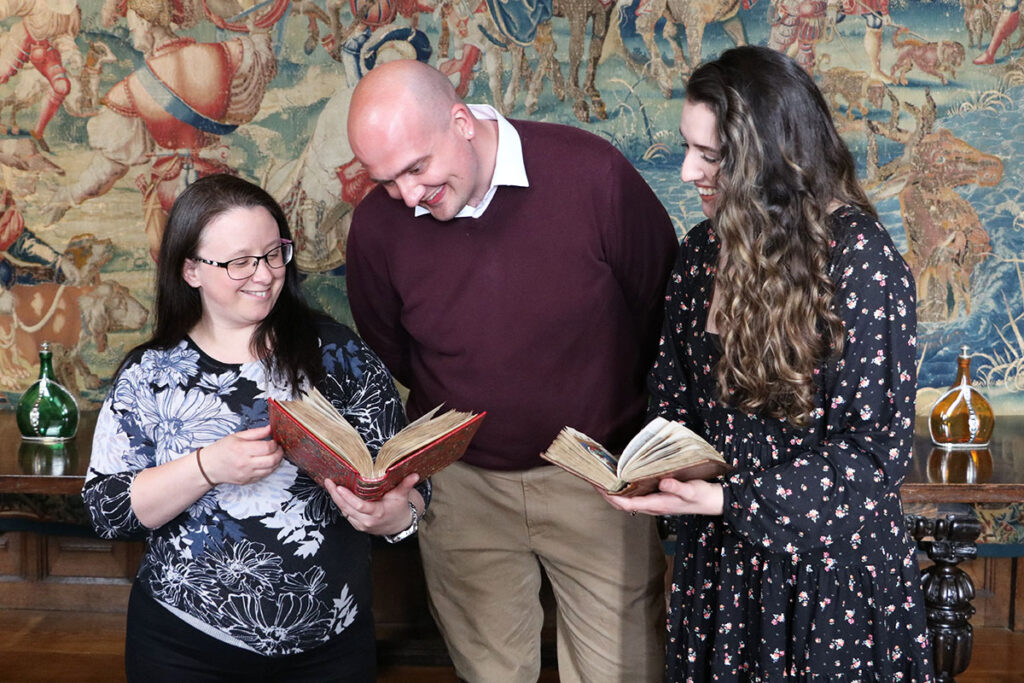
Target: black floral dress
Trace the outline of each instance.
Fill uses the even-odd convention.
[[[663,336],[650,380],[653,413],[683,422],[709,440],[737,469],[723,480],[726,507],[722,517],[682,516],[675,519],[678,538],[668,626],[667,681],[928,681],[933,675],[915,549],[904,530],[899,489],[911,457],[916,380],[915,365],[916,328],[914,280],[884,228],[868,215],[845,206],[833,214],[835,233],[829,272],[836,286],[835,305],[846,330],[842,355],[820,366],[818,405],[809,428],[797,429],[782,421],[743,413],[719,402],[713,370],[721,353],[716,337],[704,331],[715,278],[719,244],[709,221],[697,226],[685,237],[669,284]]]

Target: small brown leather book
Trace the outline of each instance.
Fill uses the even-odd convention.
[[[570,427],[564,428],[541,457],[605,490],[612,495],[634,496],[649,493],[656,490],[661,479],[672,478],[680,480],[709,479],[731,471],[731,467],[709,443],[684,425],[657,417],[629,442],[621,455],[616,456],[590,437]]]

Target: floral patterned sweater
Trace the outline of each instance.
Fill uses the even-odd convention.
[[[285,459],[270,476],[249,485],[219,484],[172,521],[154,530],[143,526],[131,508],[130,489],[138,472],[182,457],[229,434],[268,424],[267,398],[292,399],[292,388],[271,381],[262,363],[226,364],[207,356],[188,338],[169,350],[135,351],[126,362],[101,408],[83,497],[97,533],[108,539],[147,539],[147,549],[136,579],[137,586],[188,623],[221,640],[267,655],[291,654],[315,647],[348,629],[372,628],[369,536],[353,529],[342,517],[326,491]],[[373,453],[404,424],[404,412],[390,376],[379,360],[350,329],[337,323],[323,322],[319,328],[326,379],[317,386],[359,432]]]

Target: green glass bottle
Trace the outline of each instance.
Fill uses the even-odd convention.
[[[79,411],[76,401],[69,391],[56,380],[52,365],[52,353],[48,342],[42,342],[40,350],[40,367],[39,378],[25,391],[20,400],[16,412],[16,419],[20,432],[25,440],[55,443],[73,439],[77,431],[79,416]]]

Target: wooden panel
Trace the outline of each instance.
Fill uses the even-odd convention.
[[[0,533],[0,580],[4,581],[22,577],[23,533],[17,532]]]
[[[44,575],[48,577],[78,577],[113,578],[131,581],[138,569],[138,559],[132,551],[137,544],[110,541],[94,538],[49,536],[47,540],[47,565]]]
[[[72,681],[76,683],[118,683],[125,680],[123,658],[124,616],[91,612],[0,610],[0,681],[16,681],[20,683],[50,683],[54,681]],[[435,666],[428,664],[399,664],[383,656],[379,658],[378,683],[457,683],[457,678],[451,666]],[[559,677],[553,665],[545,665],[537,683],[557,683]]]
[[[1018,683],[1022,680],[1021,671],[1021,662],[1024,657],[1024,635],[1003,629],[982,629],[976,628],[971,662],[966,671],[956,677],[957,683]]]
[[[973,581],[975,588],[975,597],[973,604],[977,611],[971,619],[971,623],[975,628],[982,627],[1008,628],[1012,589],[1010,578],[1012,558],[978,558],[960,565]]]
[[[434,631],[433,624],[427,608],[425,582],[419,557],[418,546],[415,539],[392,545],[374,539],[373,545],[373,609],[375,621],[378,630],[390,637],[408,631]]]
[[[104,583],[81,581],[19,581],[3,583],[0,592],[0,609],[68,610],[75,611],[92,611],[102,613],[122,614],[126,611],[130,589],[129,583],[109,579]]]
[[[118,615],[51,611],[3,610],[0,614],[0,680],[27,683],[61,681],[113,683],[124,680],[123,665],[124,619]],[[978,628],[975,632],[974,655],[967,671],[957,678],[958,683],[1021,683],[1020,663],[1024,658],[1024,634],[1010,632],[1004,629]],[[377,683],[456,683],[457,679],[450,667],[403,665],[381,656]],[[553,683],[559,680],[553,664],[545,664],[538,683]]]
[[[130,586],[141,556],[142,544],[106,541],[76,537],[47,536],[29,532],[10,532],[0,536],[4,544],[0,549],[0,580],[4,581],[0,594],[0,608],[89,610],[98,612],[123,613],[126,608]]]
[[[1013,610],[1011,617],[1010,626],[1011,630],[1024,633],[1024,566],[1019,557],[1014,565],[1013,578],[1014,591],[1013,604]]]

